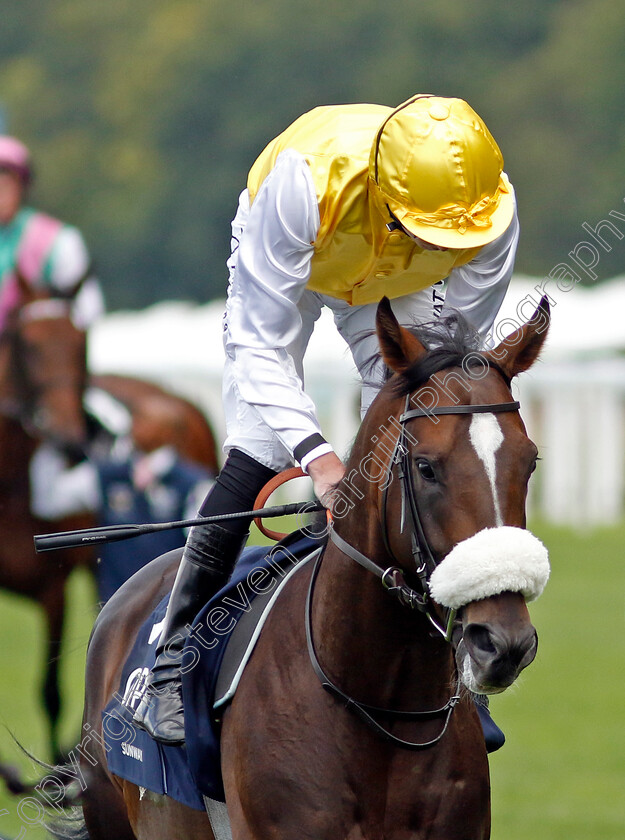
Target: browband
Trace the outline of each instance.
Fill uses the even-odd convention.
[[[411,419],[418,417],[437,415],[469,414],[484,413],[496,413],[516,411],[520,410],[520,403],[516,401],[512,402],[494,404],[466,405],[435,407],[431,409],[412,409],[405,412],[400,416],[399,421],[403,423]]]

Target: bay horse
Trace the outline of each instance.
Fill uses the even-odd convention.
[[[43,609],[46,621],[45,677],[42,687],[43,702],[50,726],[51,755],[59,756],[58,728],[61,706],[58,678],[59,656],[63,627],[65,583],[73,568],[90,565],[94,559],[92,550],[57,551],[49,556],[34,553],[33,534],[96,526],[92,513],[87,512],[58,521],[43,521],[31,513],[29,464],[34,451],[41,441],[51,441],[61,449],[78,457],[89,448],[87,419],[83,406],[83,395],[88,384],[103,389],[126,406],[132,417],[131,434],[137,447],[147,452],[169,442],[181,455],[216,472],[218,468],[215,442],[210,427],[202,414],[194,405],[148,382],[110,375],[89,377],[87,370],[86,333],[72,323],[71,302],[51,297],[48,291],[35,291],[20,279],[20,300],[8,316],[0,337],[0,542],[0,587],[34,599]]]
[[[437,339],[430,348],[398,323],[387,300],[378,307],[377,330],[383,359],[393,373],[365,416],[334,499],[330,538],[316,565],[304,564],[289,578],[264,625],[232,701],[221,717],[222,772],[234,840],[404,840],[484,840],[490,836],[490,781],[485,742],[471,693],[488,694],[504,691],[536,655],[537,637],[525,602],[539,595],[549,574],[545,548],[526,530],[525,503],[528,482],[537,460],[537,447],[529,440],[510,389],[510,379],[534,364],[548,328],[548,304],[544,298],[532,319],[491,352],[478,352],[462,340],[460,318],[456,335]],[[90,840],[214,839],[207,816],[164,796],[148,792],[108,772],[104,748],[94,737],[89,761],[81,765],[88,784],[81,803]],[[171,587],[177,566],[169,554],[143,568],[115,594],[98,618],[87,653],[84,731],[102,735],[102,711],[119,686],[122,667],[140,627]]]

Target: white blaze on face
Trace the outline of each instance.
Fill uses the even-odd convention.
[[[470,440],[477,455],[484,465],[491,488],[495,512],[496,524],[500,527],[503,523],[496,485],[496,454],[503,441],[503,434],[497,418],[491,413],[473,414],[469,431]]]

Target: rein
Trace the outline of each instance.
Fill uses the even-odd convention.
[[[402,498],[400,527],[403,532],[406,521],[406,510],[410,512],[411,528],[411,551],[420,588],[416,590],[406,583],[403,570],[398,566],[383,567],[338,535],[330,522],[329,537],[341,552],[380,579],[384,588],[397,598],[401,606],[421,611],[447,642],[451,644],[451,636],[456,610],[446,608],[444,626],[433,613],[429,585],[429,579],[437,565],[427,539],[420,514],[411,465],[411,454],[407,442],[406,423],[412,419],[435,415],[469,415],[481,413],[500,413],[518,411],[521,404],[517,401],[489,404],[448,406],[429,409],[410,409],[410,395],[406,396],[405,411],[398,417],[401,428],[385,477],[382,505],[383,541],[389,556],[398,563],[390,547],[387,520],[387,492],[392,472],[396,466],[400,483]],[[322,687],[354,713],[380,737],[399,748],[415,751],[424,750],[436,745],[446,733],[452,713],[460,698],[460,678],[457,674],[455,692],[444,706],[435,710],[411,712],[383,709],[360,702],[349,696],[333,683],[321,666],[315,648],[312,631],[312,603],[315,584],[323,556],[321,551],[311,575],[306,604],[306,634],[309,656],[313,670],[321,682]],[[406,741],[395,736],[375,720],[374,715],[412,721],[443,718],[442,731],[433,739],[423,743]]]
[[[447,730],[453,710],[460,698],[460,684],[458,679],[455,693],[443,707],[434,710],[416,711],[405,711],[385,709],[356,701],[334,684],[322,668],[317,655],[312,634],[312,602],[315,584],[323,556],[323,551],[320,551],[313,568],[306,601],[306,638],[311,665],[323,688],[348,709],[358,716],[363,722],[379,736],[395,746],[412,751],[422,751],[436,745],[442,738]],[[422,721],[443,718],[443,726],[441,732],[432,740],[425,742],[413,742],[398,738],[376,721],[374,715],[405,721]],[[357,562],[366,561],[365,567],[377,574],[378,567],[357,551],[360,558]],[[331,528],[331,539],[334,532]]]

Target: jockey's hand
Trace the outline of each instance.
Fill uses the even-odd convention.
[[[313,482],[314,492],[317,497],[325,507],[330,507],[332,500],[332,492],[343,477],[345,473],[345,468],[342,462],[334,452],[330,452],[312,460],[308,465],[307,470]]]

